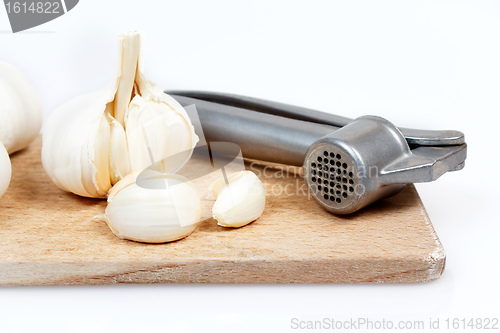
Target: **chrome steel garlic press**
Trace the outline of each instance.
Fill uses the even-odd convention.
[[[466,158],[466,146],[463,133],[456,131],[432,131],[402,128],[398,128],[386,119],[375,116],[367,116],[351,119],[300,107],[253,98],[228,94],[192,91],[166,91],[184,106],[195,104],[207,141],[231,142],[239,144],[243,157],[303,167],[308,189],[316,200],[328,211],[338,214],[352,213],[378,200],[395,194],[402,190],[407,183],[428,182],[435,180],[445,173],[462,169]]]

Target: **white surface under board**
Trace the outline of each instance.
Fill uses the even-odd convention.
[[[22,33],[11,34],[5,10],[0,7],[0,59],[14,64],[29,76],[41,95],[47,117],[58,105],[77,95],[104,87],[115,70],[118,34],[135,28],[146,33],[145,74],[166,89],[197,89],[232,92],[300,105],[353,117],[368,114],[381,115],[401,126],[434,129],[457,129],[465,132],[468,145],[468,157],[464,171],[445,175],[435,183],[416,185],[447,253],[447,266],[442,277],[435,282],[413,285],[335,285],[223,286],[177,285],[82,287],[0,288],[1,331],[129,332],[198,332],[202,331],[239,332],[293,332],[293,321],[347,320],[359,318],[409,323],[440,319],[440,328],[446,328],[446,318],[492,318],[500,313],[498,278],[499,226],[498,210],[499,166],[498,130],[500,106],[500,2],[492,1],[312,1],[129,1],[109,1],[83,0],[69,13],[51,22]]]

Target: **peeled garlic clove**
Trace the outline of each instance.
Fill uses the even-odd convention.
[[[25,76],[17,69],[11,65],[4,62],[0,62],[0,141],[8,152],[9,154],[27,147],[38,135],[41,128],[43,117],[43,111],[41,101],[35,89]]]
[[[11,177],[11,165],[8,153],[2,143],[0,143],[0,197],[5,193],[9,185]]]
[[[216,198],[212,211],[213,218],[217,220],[219,225],[226,227],[240,227],[249,224],[260,217],[265,207],[265,192],[263,184],[257,176],[251,171],[241,171],[225,177],[222,177],[212,184],[209,189],[209,198]]]
[[[160,243],[174,241],[188,236],[195,228],[200,219],[201,203],[198,193],[190,181],[185,177],[174,174],[166,174],[151,170],[146,170],[150,173],[143,177],[143,174],[139,185],[137,180],[138,172],[130,174],[117,183],[109,193],[108,204],[105,213],[107,223],[114,234],[120,238],[149,243]]]
[[[176,172],[187,162],[198,139],[187,113],[177,101],[165,94],[161,88],[145,78],[142,72],[141,35],[136,32],[130,32],[120,36],[118,71],[115,77],[107,87],[100,91],[78,97],[59,107],[50,117],[45,125],[43,137],[42,162],[47,173],[56,185],[62,189],[82,196],[104,198],[114,184],[131,172],[141,170],[159,161],[166,159],[160,171],[168,173]],[[175,158],[168,157],[175,154]]]

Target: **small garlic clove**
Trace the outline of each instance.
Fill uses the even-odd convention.
[[[11,165],[9,156],[7,151],[1,142],[0,143],[0,196],[1,198],[6,191],[9,185],[11,177]]]
[[[265,192],[263,184],[257,176],[251,171],[241,171],[225,177],[227,178],[222,177],[212,184],[209,189],[209,198],[217,198],[212,211],[213,218],[217,220],[218,224],[225,227],[240,227],[248,224],[254,221],[260,217],[265,207]]]
[[[157,85],[146,79],[142,72],[141,34],[136,31],[120,35],[118,70],[110,84],[100,91],[78,97],[64,104],[52,113],[45,125],[43,136],[42,161],[45,170],[53,182],[61,189],[83,196],[105,198],[112,186],[131,172],[143,170],[156,162],[163,167],[158,171],[175,172],[181,168],[190,157],[198,139],[187,113],[179,103],[169,96]]]
[[[201,202],[197,191],[188,179],[179,175],[162,173],[152,170],[147,170],[138,177],[138,172],[131,173],[115,185],[109,194],[107,207],[105,213],[107,224],[115,235],[119,238],[149,243],[161,243],[173,241],[186,237],[193,231],[200,219]]]

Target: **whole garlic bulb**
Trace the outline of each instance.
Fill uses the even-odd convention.
[[[231,174],[227,178],[227,183],[225,178],[221,177],[209,187],[209,194],[208,199],[216,199],[212,212],[213,217],[217,220],[218,224],[225,227],[241,227],[254,221],[262,215],[265,207],[265,192],[263,184],[257,176],[251,171],[242,171]]]
[[[0,197],[4,194],[10,182],[11,174],[11,166],[8,154],[18,151],[28,146],[38,135],[41,128],[43,117],[43,111],[40,99],[35,89],[24,75],[17,69],[11,65],[4,62],[0,62],[0,165]]]
[[[42,162],[47,173],[59,188],[82,196],[104,198],[113,185],[133,171],[142,170],[157,162],[169,157],[168,162],[158,163],[159,171],[170,173],[176,172],[189,159],[198,140],[188,115],[179,103],[163,92],[161,88],[145,78],[142,72],[141,35],[137,32],[130,32],[119,36],[119,62],[116,77],[103,90],[78,97],[59,107],[46,122],[43,135]]]
[[[141,175],[141,186],[138,185],[137,172],[130,174],[117,183],[109,193],[108,204],[105,213],[107,223],[114,234],[120,238],[149,243],[162,243],[177,240],[189,235],[195,228],[200,219],[201,209],[201,202],[198,194],[192,183],[186,178],[179,175],[162,173],[152,170],[145,170]]]

